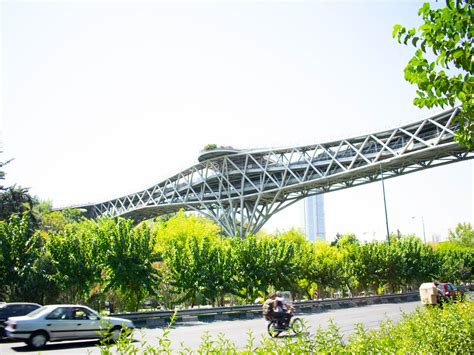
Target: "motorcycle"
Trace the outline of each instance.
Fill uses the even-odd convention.
[[[271,337],[276,337],[283,332],[287,331],[297,335],[304,331],[304,326],[303,321],[299,318],[294,316],[294,310],[291,292],[287,291],[278,291],[279,297],[283,298],[284,309],[285,313],[278,312],[274,312],[272,305],[274,301],[269,299],[263,304],[263,312],[264,318],[267,322],[267,328],[268,332]]]
[[[291,313],[291,317],[289,321],[284,321],[280,319],[280,323],[278,318],[270,317],[267,327],[268,333],[271,337],[276,337],[283,332],[291,332],[295,335],[298,335],[302,333],[304,329],[304,325],[302,320],[297,317],[293,317]]]

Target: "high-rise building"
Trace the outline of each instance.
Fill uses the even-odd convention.
[[[308,197],[305,200],[305,227],[306,235],[307,239],[311,241],[320,240],[326,240],[325,220],[324,205],[324,199],[322,194]]]

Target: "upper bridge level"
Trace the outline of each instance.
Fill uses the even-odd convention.
[[[454,119],[459,109],[452,109],[423,120],[382,132],[370,133],[362,136],[304,146],[277,149],[240,151],[233,149],[211,150],[200,155],[200,162],[148,189],[108,201],[82,206],[88,216],[93,218],[104,214],[132,218],[138,221],[158,215],[177,211],[181,209],[198,211],[214,219],[227,234],[241,236],[258,231],[273,214],[307,196],[351,187],[380,180],[382,172],[384,179],[474,157],[474,152],[467,150],[454,141],[457,124]]]

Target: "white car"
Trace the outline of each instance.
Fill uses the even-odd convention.
[[[15,317],[10,317],[6,323],[7,325],[5,329],[7,337],[11,339],[20,340],[25,342],[30,346],[36,349],[43,347],[49,341],[77,340],[78,339],[93,339],[109,337],[112,341],[116,341],[125,328],[132,329],[134,328],[133,322],[126,319],[102,316],[93,310],[83,305],[50,305],[39,308],[25,316]]]

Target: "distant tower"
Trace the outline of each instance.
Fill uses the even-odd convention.
[[[320,240],[326,240],[325,219],[324,207],[324,203],[323,194],[307,197],[305,200],[305,225],[306,235],[307,239],[311,241]]]

